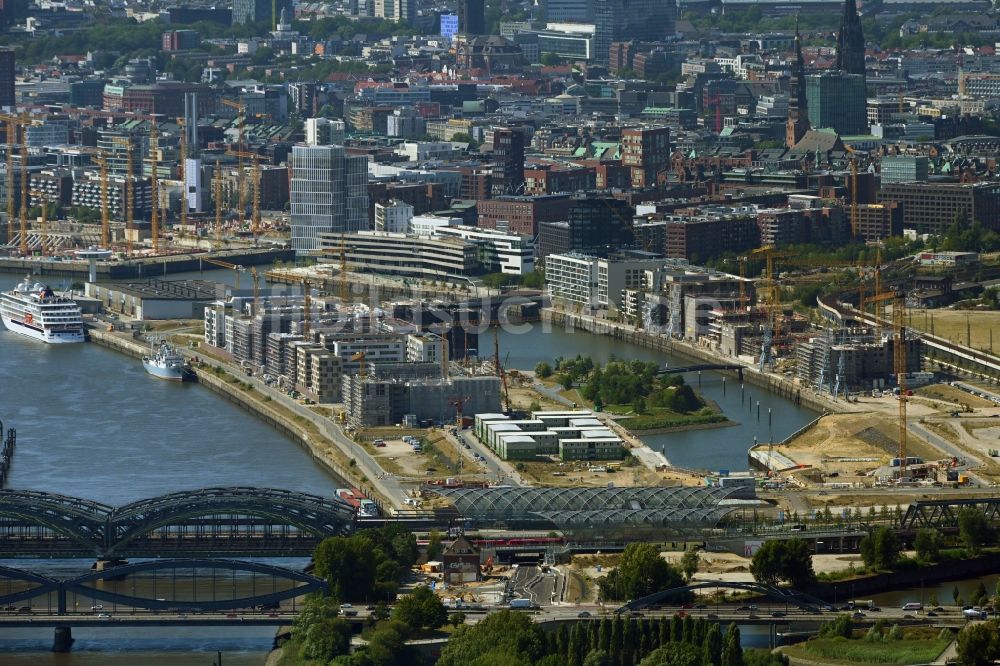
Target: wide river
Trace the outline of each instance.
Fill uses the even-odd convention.
[[[46,345],[0,330],[0,419],[19,433],[9,487],[40,490],[93,499],[114,505],[176,491],[214,486],[245,485],[274,487],[330,495],[337,485],[295,443],[199,385],[175,385],[148,377],[137,361],[93,344],[58,346]],[[0,663],[42,665],[208,664],[221,649],[226,664],[261,664],[274,632],[269,629],[225,630],[192,628],[175,630],[75,630],[73,653],[56,656],[50,653],[52,630],[0,630]],[[736,379],[705,372],[700,380],[700,392],[719,404],[736,426],[648,436],[644,439],[676,465],[708,469],[746,469],[746,450],[755,440],[781,439],[816,417],[813,412],[749,386],[742,391]],[[500,332],[499,344],[510,367],[528,369],[559,356],[591,355],[597,361],[637,358],[675,365],[686,364],[685,360],[602,337],[537,326],[523,333]],[[171,276],[233,281],[229,270]],[[0,273],[0,289],[9,290],[21,276]],[[65,567],[76,565],[33,563],[32,567]],[[493,343],[486,335],[479,347],[488,349]],[[697,375],[687,379],[698,387]],[[55,279],[54,288],[66,281]]]

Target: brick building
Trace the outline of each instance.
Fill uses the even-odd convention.
[[[479,214],[477,226],[490,229],[499,229],[522,235],[537,235],[539,231],[539,223],[566,219],[570,200],[569,194],[550,194],[534,196],[503,196],[493,199],[480,200],[477,205]]]

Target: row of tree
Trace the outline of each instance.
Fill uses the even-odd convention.
[[[437,666],[636,666],[761,666],[788,663],[779,656],[743,650],[738,629],[734,624],[723,634],[718,624],[686,617],[651,619],[627,619],[620,616],[561,625],[558,630],[547,633],[527,616],[516,612],[505,611],[491,614],[476,626],[460,626],[442,652]]]

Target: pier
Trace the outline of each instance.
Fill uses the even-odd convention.
[[[0,448],[0,491],[6,486],[7,476],[11,465],[16,443],[16,430],[12,428],[4,432],[3,422],[0,420],[0,441],[2,441],[2,448]]]

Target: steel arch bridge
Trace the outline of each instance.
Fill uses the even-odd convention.
[[[220,559],[190,558],[152,560],[118,566],[68,579],[56,579],[34,572],[0,566],[0,608],[10,609],[25,601],[34,602],[55,597],[55,614],[63,615],[70,611],[69,599],[85,599],[87,604],[99,602],[148,611],[175,611],[214,612],[273,605],[314,592],[326,592],[327,584],[324,579],[299,571],[262,563]],[[204,584],[211,580],[212,589],[209,598],[187,598],[163,591],[164,597],[153,596],[149,597],[122,592],[107,583],[116,582],[127,588],[132,576],[155,576],[179,570],[193,572],[186,580]],[[229,588],[233,594],[220,599],[216,587],[225,587],[225,579],[216,576],[217,571],[243,576],[242,585],[231,584]],[[258,575],[273,581],[270,589],[262,585],[259,593],[255,584],[249,586],[244,580],[249,577],[255,581]],[[279,579],[288,582],[279,589],[274,582]],[[160,589],[172,587],[162,582]]]
[[[700,581],[700,582],[660,591],[628,602],[620,607],[616,612],[623,612],[656,606],[681,598],[694,590],[703,589],[724,588],[757,594],[778,602],[813,612],[820,610],[835,610],[834,606],[816,597],[791,589],[753,582],[715,581]]]
[[[0,557],[67,557],[82,556],[109,559],[126,557],[161,557],[166,555],[265,556],[306,556],[325,537],[348,533],[354,528],[354,509],[341,499],[277,489],[244,487],[220,487],[174,493],[114,507],[89,500],[36,491],[0,490]]]

